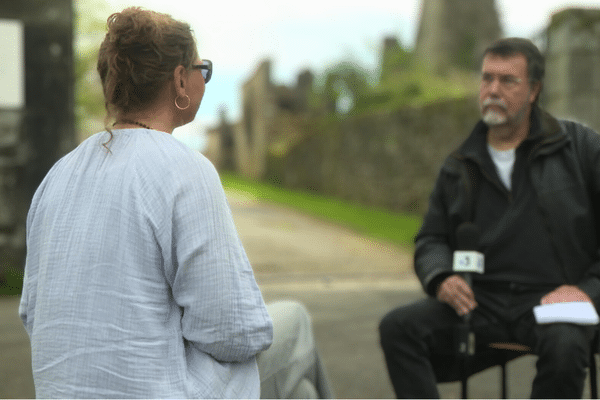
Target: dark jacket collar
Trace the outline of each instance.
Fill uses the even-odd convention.
[[[558,121],[548,113],[543,110],[534,104],[530,117],[531,121],[529,135],[525,141],[532,143],[537,152],[544,148],[544,152],[550,152],[562,146],[567,140],[567,136],[562,130]],[[459,158],[468,158],[478,162],[481,166],[484,162],[484,158],[487,153],[487,138],[488,126],[480,119],[471,133],[455,153],[455,156]]]

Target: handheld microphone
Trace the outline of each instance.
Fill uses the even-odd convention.
[[[480,233],[478,228],[473,222],[464,222],[456,230],[457,248],[453,255],[453,271],[461,274],[469,286],[472,287],[472,273],[484,274],[484,255],[478,251]],[[463,316],[463,324],[457,327],[457,343],[459,353],[466,357],[475,354],[475,336],[470,327],[471,312]]]
[[[478,251],[479,245],[479,239],[480,235],[478,227],[473,222],[465,222],[458,227],[456,232],[457,244],[457,249],[453,255],[453,271],[461,274],[470,286],[472,285],[472,279],[471,274],[474,273],[484,274],[484,255]]]

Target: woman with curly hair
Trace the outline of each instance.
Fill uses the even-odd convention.
[[[95,134],[55,164],[44,179],[33,198],[27,221],[27,256],[20,314],[31,340],[33,374],[37,398],[258,398],[260,385],[256,356],[272,344],[273,326],[237,232],[217,172],[206,158],[182,144],[170,135],[175,128],[194,120],[212,72],[212,63],[199,58],[190,26],[169,16],[139,8],[129,8],[108,18],[108,31],[99,51],[98,67],[108,113],[106,131]]]

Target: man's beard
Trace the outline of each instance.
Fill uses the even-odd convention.
[[[490,127],[505,125],[513,125],[521,122],[526,112],[529,103],[524,103],[515,115],[509,115],[507,110],[508,108],[506,104],[503,100],[489,98],[484,100],[481,107],[482,113],[482,119],[484,123]],[[486,112],[482,111],[489,106],[495,106],[500,107],[504,114],[489,108]]]
[[[497,111],[492,109],[488,109],[487,111],[483,112],[483,108],[490,106],[497,106],[501,108],[506,113],[507,107],[504,101],[497,99],[493,99],[489,98],[484,100],[482,104],[482,119],[485,124],[489,126],[496,126],[506,124],[508,121],[508,116]]]
[[[498,113],[497,111],[493,110],[487,110],[484,115],[483,113],[482,119],[485,124],[489,126],[497,126],[505,124],[509,121],[506,115]]]

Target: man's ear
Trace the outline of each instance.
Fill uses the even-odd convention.
[[[538,81],[538,82],[535,83],[531,85],[530,102],[530,103],[534,103],[539,96],[541,92],[542,88],[542,83]]]

